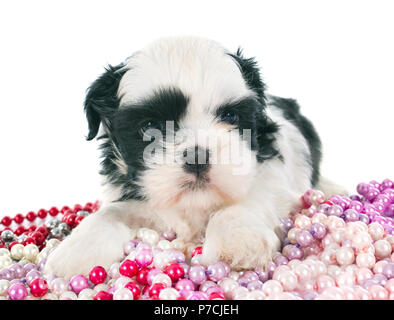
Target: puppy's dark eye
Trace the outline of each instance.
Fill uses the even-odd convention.
[[[232,125],[236,124],[238,122],[239,118],[237,114],[232,111],[229,111],[222,113],[219,118],[221,122],[222,121],[228,123]]]
[[[140,128],[140,132],[142,136],[151,137],[153,137],[154,130],[158,130],[160,131],[162,130],[162,126],[161,123],[154,121],[148,121]]]

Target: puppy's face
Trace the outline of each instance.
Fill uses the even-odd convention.
[[[107,178],[107,182],[121,189],[120,200],[135,199],[149,202],[152,207],[162,209],[174,207],[183,208],[209,209],[237,202],[245,196],[256,173],[258,163],[274,156],[276,152],[273,147],[272,134],[277,128],[265,116],[263,86],[253,60],[243,59],[240,52],[232,56],[218,45],[210,41],[192,38],[176,38],[162,40],[135,54],[119,67],[111,68],[93,84],[88,93],[85,105],[90,128],[89,140],[95,136],[101,121],[104,133],[103,154],[103,173]]]

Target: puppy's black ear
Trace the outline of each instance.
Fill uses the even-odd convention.
[[[253,57],[249,58],[245,58],[243,55],[242,48],[238,48],[237,52],[234,54],[229,54],[237,63],[240,69],[244,79],[251,90],[255,91],[261,103],[265,103],[265,85],[262,80],[259,68],[256,61]]]
[[[88,122],[89,133],[86,139],[91,140],[96,137],[100,126],[100,123],[109,121],[110,116],[119,106],[119,99],[117,96],[117,92],[120,80],[125,72],[127,71],[123,64],[116,66],[109,66],[105,68],[106,71],[96,80],[92,84],[88,89],[87,92],[84,104],[84,108]]]

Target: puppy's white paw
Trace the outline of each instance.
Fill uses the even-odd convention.
[[[123,244],[131,239],[133,232],[125,225],[119,222],[110,221],[92,216],[84,219],[80,225],[63,241],[58,246],[49,256],[44,268],[44,274],[51,274],[68,279],[77,274],[83,274],[87,276],[92,267],[99,265],[105,268],[109,268],[112,263],[120,260],[123,256]]]
[[[249,269],[259,267],[266,267],[267,263],[271,260],[273,255],[280,248],[280,240],[273,230],[261,223],[254,224],[246,223],[244,219],[226,220],[226,216],[223,215],[217,219],[211,221],[207,229],[206,239],[203,246],[203,251],[199,260],[202,264],[207,265],[211,264],[220,260],[228,263],[233,268],[237,270]]]

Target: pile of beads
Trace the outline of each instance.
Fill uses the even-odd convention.
[[[199,263],[199,257],[203,250],[202,245],[181,242],[171,230],[159,235],[156,231],[145,228],[137,230],[134,237],[124,245],[124,259],[113,264],[108,270],[96,265],[87,275],[77,274],[69,281],[52,275],[48,276],[41,274],[47,256],[61,241],[55,237],[45,240],[42,250],[34,244],[16,244],[0,249],[0,299],[19,300],[23,299],[102,300],[202,300],[246,299],[261,300],[284,299],[302,300],[345,299],[394,299],[394,237],[393,233],[394,183],[387,178],[382,183],[374,182],[358,184],[357,191],[361,194],[347,197],[337,195],[327,199],[320,190],[308,190],[302,197],[304,206],[297,213],[282,220],[282,228],[286,236],[283,240],[281,249],[265,269],[234,271],[224,261],[205,266]]]

